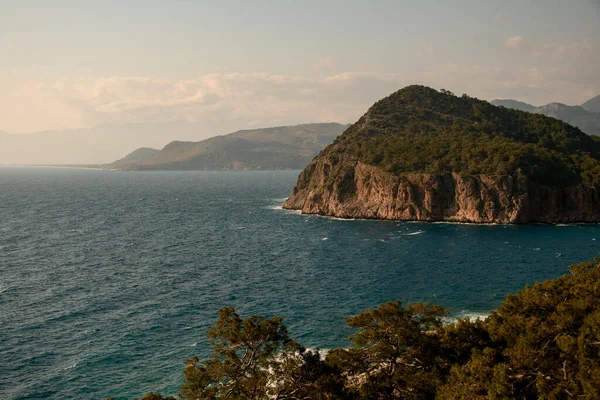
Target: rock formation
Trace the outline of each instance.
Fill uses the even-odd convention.
[[[362,149],[369,146],[364,143],[379,141],[381,137],[390,136],[393,144],[402,138],[407,127],[400,122],[397,133],[391,133],[386,124],[379,124],[379,129],[369,128],[369,121],[375,119],[381,121],[382,104],[386,115],[396,115],[396,120],[405,121],[397,116],[407,108],[390,109],[391,102],[385,99],[371,108],[365,116],[311,162],[300,175],[293,193],[285,203],[283,208],[300,210],[304,213],[350,218],[384,219],[410,221],[446,221],[470,223],[553,223],[600,222],[600,206],[599,185],[595,182],[586,182],[576,177],[571,183],[553,184],[552,179],[541,179],[533,173],[531,177],[524,171],[528,167],[521,162],[518,167],[503,174],[493,173],[471,173],[475,171],[432,170],[426,162],[420,170],[406,171],[391,171],[376,153],[371,159],[380,160],[378,165],[366,162],[360,152],[348,150],[356,147],[357,141]],[[449,95],[430,92],[429,88],[411,87],[404,90],[425,91],[427,96]],[[400,152],[386,160],[393,163],[395,158],[410,157]],[[452,146],[451,142],[443,143],[437,147]],[[567,132],[575,137],[582,132]],[[428,123],[436,122],[435,118],[428,118]],[[589,146],[593,146],[595,142],[585,142]],[[436,109],[430,105],[427,111]]]

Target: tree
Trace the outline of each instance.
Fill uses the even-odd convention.
[[[575,398],[600,399],[600,263],[598,259],[595,263],[587,262],[570,267],[571,274],[549,281],[529,286],[515,295],[509,295],[496,312],[484,323],[493,344],[482,352],[475,352],[466,364],[454,367],[446,385],[440,388],[440,398],[445,399],[455,398],[456,393],[462,393],[463,398],[516,399],[562,399]]]
[[[484,321],[466,319],[444,324],[445,308],[425,304],[409,304],[405,308],[397,300],[348,318],[346,323],[357,331],[349,338],[354,342],[353,348],[331,350],[323,360],[319,352],[306,349],[290,338],[281,318],[250,317],[242,320],[232,307],[222,308],[216,325],[207,332],[215,351],[209,360],[201,362],[196,356],[189,360],[184,372],[185,382],[179,395],[184,399],[279,400],[386,399],[448,399],[499,400],[568,399],[573,398],[600,399],[600,260],[571,266],[569,275],[527,287],[515,295],[511,295]],[[159,394],[150,393],[140,400],[174,400]]]
[[[271,372],[272,380],[270,393],[273,399],[312,399],[316,400],[345,399],[352,399],[351,394],[345,389],[344,378],[338,368],[323,361],[319,351],[308,350],[297,344],[287,348],[278,356]]]
[[[185,399],[268,399],[269,383],[269,371],[275,361],[275,356],[288,345],[292,343],[286,328],[279,317],[267,318],[260,316],[253,316],[242,320],[233,307],[226,307],[220,310],[219,317],[215,327],[210,329],[207,336],[214,348],[212,358],[204,362],[200,361],[198,357],[193,357],[188,360],[184,371],[185,383],[180,392],[180,396]]]
[[[359,331],[350,337],[355,346],[348,350],[339,349],[328,355],[326,361],[339,367],[349,376],[350,385],[357,389],[362,398],[393,399],[426,399],[433,398],[441,377],[440,371],[435,362],[440,348],[438,331],[442,326],[442,317],[448,312],[441,307],[424,304],[409,304],[406,308],[397,300],[380,306],[376,309],[365,311],[355,316],[347,318],[347,324]]]

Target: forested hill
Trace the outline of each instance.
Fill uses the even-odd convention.
[[[600,101],[600,96],[590,100],[580,106],[571,106],[555,102],[537,107],[529,104],[514,100],[492,100],[491,104],[508,108],[540,114],[556,118],[575,126],[590,135],[600,135],[600,112],[596,110]]]
[[[159,151],[151,149],[138,149],[124,158],[108,165],[109,168],[132,170],[223,170],[302,169],[321,150],[335,139],[348,125],[333,123],[317,123],[239,131],[226,135],[213,137],[199,142],[173,141]]]
[[[423,86],[406,87],[377,102],[352,126],[322,153],[321,158],[336,154],[379,167],[395,174],[407,172],[420,172],[432,174],[453,173],[474,175],[481,174],[501,176],[510,175],[525,176],[535,182],[554,187],[572,186],[583,182],[587,185],[600,184],[600,142],[568,124],[550,117],[501,107],[464,95],[459,97],[445,90],[439,91]]]

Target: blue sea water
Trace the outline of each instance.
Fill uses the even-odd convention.
[[[454,316],[486,314],[499,305],[508,292],[566,273],[568,265],[598,256],[598,227],[594,225],[549,226],[545,225],[518,226],[435,224],[329,219],[281,210],[281,204],[292,189],[299,171],[259,172],[122,172],[50,168],[0,168],[0,399],[77,399],[130,398],[154,391],[170,394],[178,393],[186,356],[210,354],[205,332],[215,322],[219,308],[234,304],[242,315],[283,316],[291,334],[305,346],[323,348],[348,346],[344,318],[389,300],[436,302],[449,308]]]

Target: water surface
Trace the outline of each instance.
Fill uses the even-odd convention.
[[[282,211],[280,205],[293,188],[298,171],[258,172],[125,172],[48,168],[0,168],[0,399],[127,398],[152,390],[175,394],[181,384],[184,359],[194,354],[205,356],[210,352],[204,333],[215,322],[219,308],[234,304],[243,316],[254,314],[283,316],[292,336],[307,346],[325,348],[348,345],[344,317],[389,300],[436,302],[449,308],[454,316],[486,314],[497,306],[507,294],[528,284],[566,274],[568,265],[597,256],[597,225],[549,226],[512,226],[402,223],[378,221],[345,221]]]

